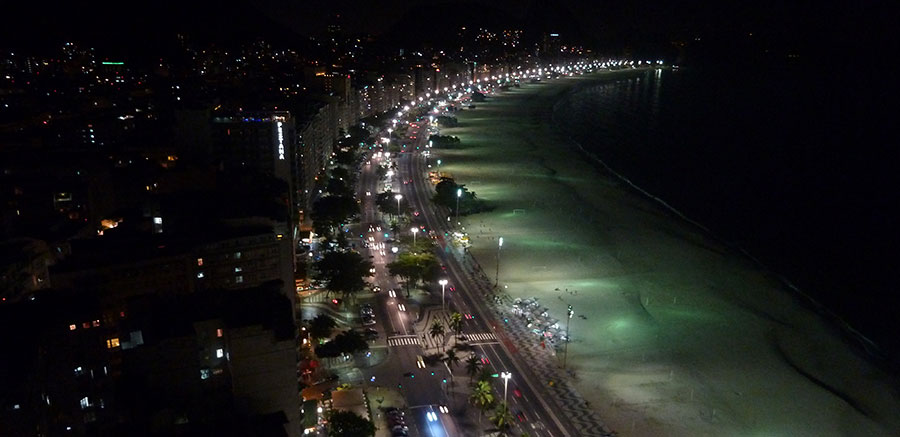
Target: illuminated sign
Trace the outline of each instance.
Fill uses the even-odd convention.
[[[124,62],[112,62],[104,61],[100,63],[103,65],[124,65]]]
[[[279,160],[285,160],[285,151],[283,142],[284,140],[283,128],[283,124],[280,120],[277,123],[278,147]]]

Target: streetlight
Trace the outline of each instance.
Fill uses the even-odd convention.
[[[567,319],[566,334],[566,338],[564,354],[563,367],[565,370],[567,358],[567,352],[569,341],[569,325],[574,313],[572,305],[568,305],[568,309],[567,313],[568,315]]]
[[[398,194],[393,197],[397,200],[397,206],[398,204],[397,211],[397,215],[399,221],[400,213],[400,202],[403,197],[401,194]]]
[[[456,219],[458,225],[459,223],[459,200],[462,195],[462,189],[458,187],[457,192],[456,212]]]
[[[507,402],[507,387],[508,381],[511,377],[511,373],[509,372],[502,372],[500,376],[503,378],[504,382],[504,404],[508,403]]]
[[[440,279],[439,282],[442,288],[442,309],[444,309],[445,303],[444,305],[445,300],[444,295],[445,297],[445,287],[449,280],[445,279]]]
[[[499,274],[500,256],[500,252],[502,248],[503,242],[503,237],[499,237],[497,256],[496,270],[495,283],[495,287],[497,287],[499,283]]]
[[[416,242],[416,238],[417,232],[420,230],[416,227],[412,227],[411,230],[412,234],[414,238],[414,243],[413,247],[415,248]],[[398,209],[399,211],[399,206]]]

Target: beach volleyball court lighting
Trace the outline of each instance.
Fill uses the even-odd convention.
[[[414,248],[416,243],[416,238],[417,232],[420,230],[416,227],[412,227],[411,230],[411,232],[414,238]]]
[[[398,204],[397,210],[397,214],[399,219],[400,211],[400,202],[403,197],[401,194],[398,194],[393,197],[397,200],[397,206]]]
[[[459,201],[462,195],[462,189],[458,187],[457,192],[456,212],[456,219],[458,225],[459,223]]]
[[[399,251],[398,247],[394,246],[391,248],[391,252],[395,254]]]
[[[495,279],[495,287],[498,286],[499,282],[499,278],[500,258],[500,252],[502,248],[503,242],[503,237],[499,237],[498,243],[497,258],[496,268]]]
[[[440,279],[439,282],[442,288],[442,310],[445,306],[445,303],[444,305],[445,299],[445,286],[447,285],[448,281],[447,279]]]

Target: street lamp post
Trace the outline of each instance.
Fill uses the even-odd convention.
[[[444,309],[445,305],[445,287],[449,280],[445,279],[440,279],[439,282],[442,288],[442,309]]]
[[[414,243],[413,248],[415,248],[416,242],[416,238],[417,232],[420,230],[416,227],[412,227],[411,230],[411,232],[414,238]]]
[[[397,206],[398,204],[397,210],[397,214],[398,222],[399,224],[400,212],[400,202],[403,197],[401,194],[398,194],[393,197],[397,200]]]
[[[500,256],[500,252],[502,248],[503,242],[503,237],[500,237],[498,243],[497,260],[496,264],[495,285],[496,288],[499,284],[499,278]]]
[[[458,225],[459,223],[459,202],[460,198],[462,195],[462,189],[458,187],[457,193],[456,212],[456,219]]]
[[[504,404],[508,403],[507,402],[507,387],[508,381],[511,377],[511,373],[509,372],[502,372],[501,374],[501,378],[503,378],[504,382]]]
[[[563,367],[565,370],[566,366],[567,356],[567,352],[569,341],[569,329],[570,321],[574,314],[572,305],[568,305],[567,315],[566,338],[564,354]]]

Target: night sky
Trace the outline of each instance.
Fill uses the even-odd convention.
[[[789,45],[802,50],[857,52],[872,45],[869,41],[882,36],[877,21],[886,21],[887,14],[879,14],[878,6],[858,6],[806,1],[796,2],[745,0],[717,2],[705,0],[620,2],[616,1],[528,0],[414,2],[406,0],[325,2],[264,0],[256,2],[155,2],[137,10],[123,2],[66,2],[51,6],[37,2],[19,2],[3,7],[9,10],[0,19],[0,47],[55,47],[61,39],[81,40],[87,43],[118,48],[139,46],[154,47],[178,31],[187,31],[215,41],[233,41],[259,36],[287,40],[321,33],[334,15],[340,14],[343,27],[350,32],[398,35],[414,40],[428,37],[421,34],[428,26],[408,26],[424,16],[433,16],[435,25],[481,25],[493,27],[515,27],[538,32],[564,27],[568,33],[577,35],[601,48],[658,44],[702,36],[725,43],[735,36],[750,33],[779,45]],[[415,34],[405,34],[407,28],[413,29]]]

